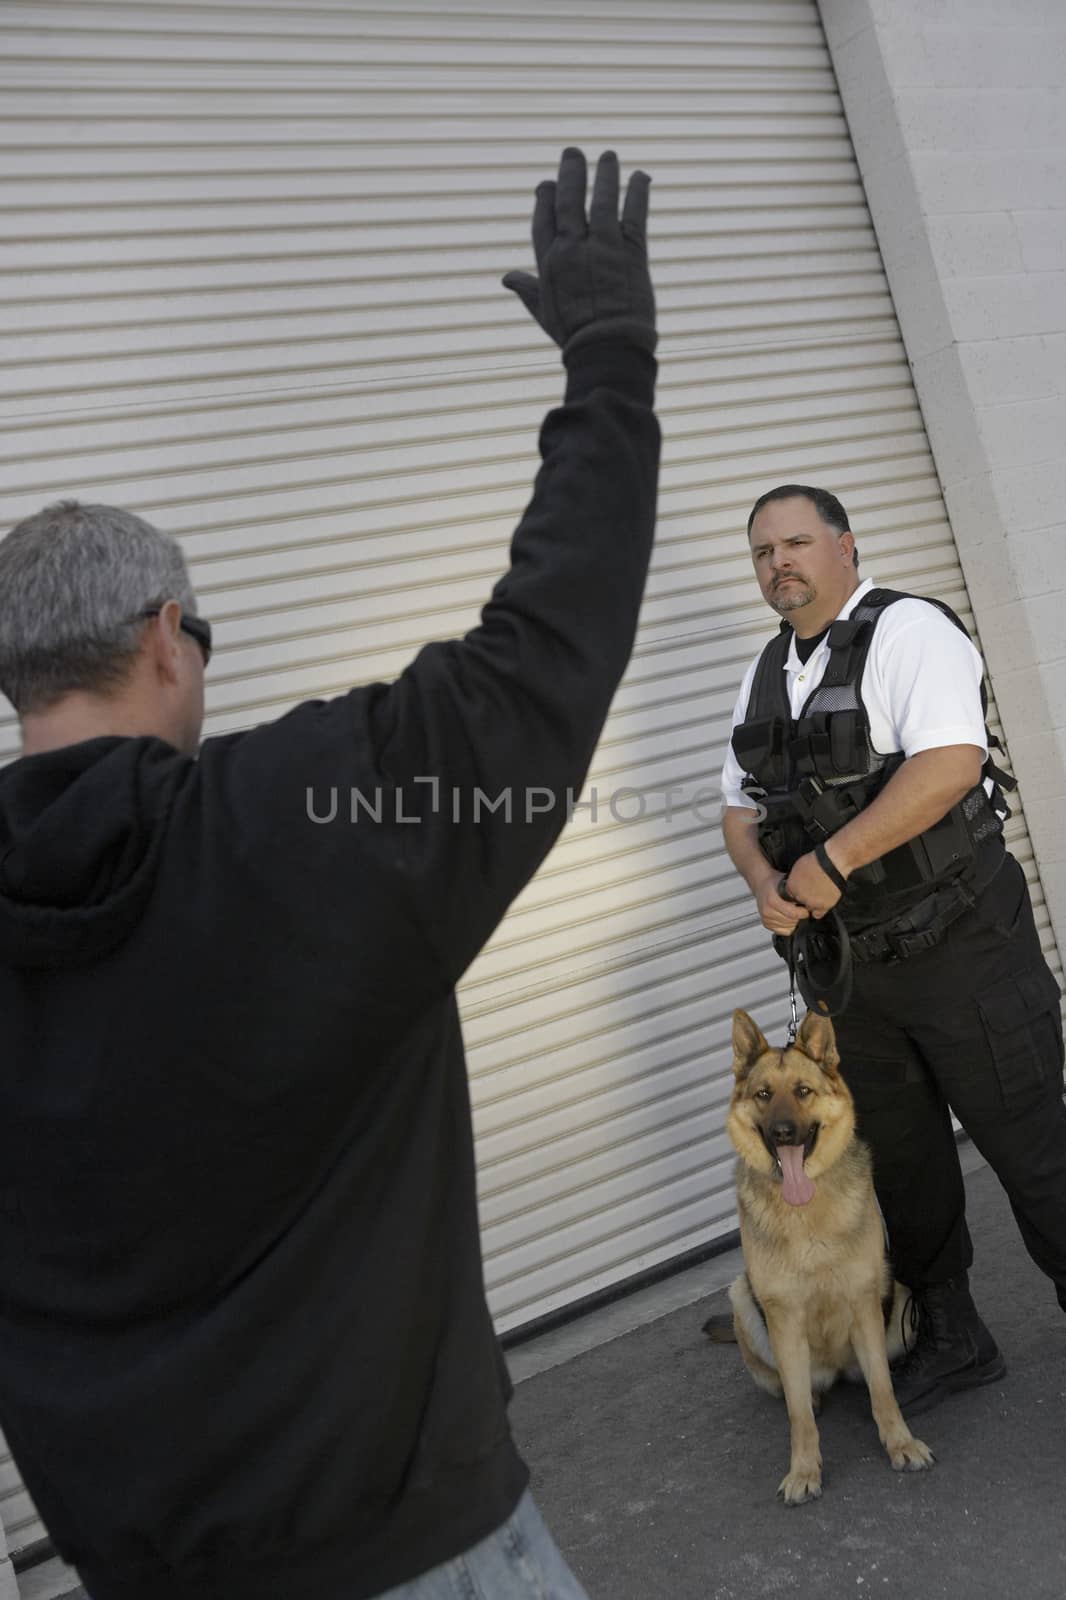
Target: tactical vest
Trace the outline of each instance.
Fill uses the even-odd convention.
[[[742,788],[759,806],[758,838],[765,855],[784,873],[802,856],[857,816],[877,795],[905,759],[901,751],[884,756],[873,749],[860,687],[878,619],[886,607],[905,598],[920,598],[937,607],[965,634],[965,626],[944,602],[878,588],[863,596],[848,618],[834,622],[828,632],[829,657],[824,676],[805,701],[798,718],[792,718],[785,668],[793,631],[787,621],[760,655],[743,721],[733,730],[732,748],[745,775]],[[872,863],[853,872],[837,908],[849,930],[885,923],[923,902],[941,886],[987,880],[1002,854],[1003,819],[1011,814],[1001,791],[1016,784],[988,758],[982,769],[982,780],[935,825]],[[987,775],[994,782],[991,802],[982,783]],[[989,748],[998,748],[998,742],[988,734]],[[982,682],[982,711],[987,702]]]

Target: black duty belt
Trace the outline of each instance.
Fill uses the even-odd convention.
[[[861,963],[900,961],[929,950],[941,943],[948,929],[975,905],[976,891],[965,883],[957,881],[932,893],[906,912],[889,922],[850,934],[852,960]]]

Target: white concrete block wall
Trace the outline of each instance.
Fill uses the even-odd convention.
[[[1030,832],[1060,949],[1066,950],[1066,592],[1066,0],[832,0],[818,2],[1015,771],[1022,781]]]

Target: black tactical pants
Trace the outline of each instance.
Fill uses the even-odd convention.
[[[974,908],[950,928],[940,946],[900,962],[856,965],[853,996],[845,1014],[835,1020],[842,1070],[858,1105],[860,1131],[873,1150],[875,1186],[888,1229],[893,1266],[898,1280],[915,1289],[938,1283],[969,1269],[973,1251],[964,1215],[964,1187],[950,1120],[950,1108],[1003,1184],[1029,1254],[1055,1284],[1060,1304],[1066,1309],[1066,1109],[1063,1102],[1063,1048],[1058,986],[1042,955],[1024,873],[1009,854]]]

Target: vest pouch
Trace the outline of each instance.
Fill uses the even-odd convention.
[[[870,763],[866,734],[867,722],[865,712],[860,709],[814,712],[797,720],[789,746],[789,752],[797,775],[826,780],[854,776],[868,772]]]
[[[801,718],[792,724],[792,735],[788,743],[788,752],[794,773],[801,778],[818,781],[825,773],[829,757],[828,715],[815,713]]]
[[[822,842],[859,814],[867,800],[866,785],[862,783],[828,787],[817,777],[807,777],[799,785],[793,796],[793,804],[809,838],[816,843]]]
[[[829,758],[835,775],[843,777],[866,771],[869,765],[867,734],[867,720],[864,710],[842,710],[828,714],[829,734]]]
[[[755,790],[750,792],[751,798],[759,804],[762,814],[761,820],[766,822],[770,826],[778,826],[786,822],[792,822],[796,820],[795,808],[792,796],[783,791],[770,792]]]
[[[930,885],[932,881],[925,851],[920,836],[888,852],[880,860],[882,875],[881,884],[883,892],[888,898],[884,908],[886,913],[892,908],[892,898],[899,895],[908,896]]]
[[[784,784],[786,776],[785,746],[787,726],[784,718],[777,716],[740,723],[732,732],[731,745],[735,756],[742,769],[753,777],[760,787],[767,790],[777,788]]]
[[[810,842],[797,816],[791,795],[784,792],[768,793],[760,792],[752,796],[758,800],[761,810],[757,826],[757,836],[763,852],[774,866],[783,872],[788,871],[798,858],[809,850]]]
[[[937,884],[945,885],[961,875],[966,876],[973,864],[974,848],[960,806],[956,806],[933,827],[889,852],[880,860],[884,870],[883,889],[889,898],[886,909],[890,909],[893,899],[898,896],[907,896]]]
[[[959,808],[975,853],[988,841],[1002,837],[1004,821],[1012,814],[994,780],[993,795],[991,799],[985,792],[982,781],[959,802]]]
[[[760,846],[767,858],[778,871],[787,873],[799,858],[810,850],[811,844],[809,838],[793,812],[791,816],[782,816],[776,821],[765,819],[759,822],[757,833]]]
[[[880,889],[886,879],[886,873],[882,858],[878,858],[872,862],[854,870],[847,879],[849,886],[855,885],[857,888]]]
[[[926,881],[933,881],[956,876],[972,863],[974,852],[973,842],[960,805],[956,805],[937,823],[908,843],[915,855],[920,877]]]

